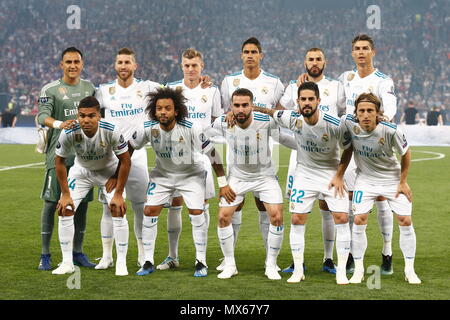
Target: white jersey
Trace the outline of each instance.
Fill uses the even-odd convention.
[[[136,130],[136,126],[148,120],[145,110],[148,103],[148,99],[147,95],[162,86],[158,83],[147,80],[145,81],[134,78],[132,84],[126,88],[122,87],[117,83],[117,79],[111,82],[105,84],[101,84],[97,89],[95,95],[99,102],[101,107],[105,109],[105,120],[114,124],[122,133],[127,141],[131,139],[132,134]]]
[[[216,119],[206,133],[208,137],[221,136],[225,138],[229,152],[227,161],[228,171],[230,175],[242,180],[257,180],[264,176],[276,176],[276,167],[273,162],[269,145],[269,137],[273,138],[277,141],[279,140],[280,128],[270,116],[257,112],[252,112],[252,121],[248,127],[243,129],[236,125],[229,128],[225,119],[225,115]]]
[[[273,116],[275,120],[279,125],[287,128],[294,132],[294,137],[297,144],[297,167],[296,172],[312,178],[317,177],[323,172],[328,172],[322,176],[328,178],[331,171],[336,171],[340,160],[340,144],[346,145],[350,143],[349,138],[346,139],[349,141],[344,141],[344,128],[339,119],[325,113],[318,109],[319,119],[315,125],[311,125],[307,124],[303,117],[294,111],[282,110],[276,111]]]
[[[316,83],[319,87],[320,97],[321,101],[319,107],[322,111],[331,115],[335,117],[338,117],[340,106],[338,106],[339,100],[339,90],[340,82],[324,76],[320,81]],[[298,110],[297,98],[298,100],[298,88],[296,80],[292,80],[286,89],[280,101],[280,103],[284,108],[289,109]]]
[[[360,77],[356,68],[350,71],[347,71],[340,75],[339,80],[343,86],[340,94],[342,102],[345,98],[346,114],[354,114],[354,104],[357,97],[363,93],[372,93],[381,100],[381,110],[390,120],[394,118],[397,110],[397,99],[395,95],[393,80],[388,76],[376,69],[373,73],[363,78]]]
[[[147,121],[140,125],[133,134],[130,143],[135,149],[139,149],[150,143],[156,155],[156,165],[155,169],[164,175],[175,175],[181,180],[183,176],[197,174],[205,171],[202,159],[202,154],[207,152],[214,146],[202,131],[202,128],[186,120],[181,120],[176,123],[174,128],[168,132],[162,129],[158,121]]]
[[[99,121],[98,129],[94,136],[90,138],[85,135],[79,124],[71,129],[62,131],[56,147],[56,155],[66,158],[75,152],[75,166],[80,166],[92,171],[98,171],[118,164],[118,159],[116,156],[128,151],[128,145],[124,137],[114,125],[105,121]]]
[[[386,184],[398,183],[400,179],[401,167],[399,162],[396,157],[395,150],[402,156],[407,152],[409,146],[405,136],[395,124],[386,122],[380,122],[372,132],[366,133],[354,119],[353,115],[347,115],[345,118],[345,124],[347,131],[345,135],[351,137],[351,142],[354,149],[354,156],[357,167],[357,176],[367,182],[376,184],[379,183]]]
[[[278,102],[282,96],[285,88],[279,78],[266,72],[261,69],[258,77],[253,80],[248,79],[244,74],[243,70],[226,76],[222,82],[220,91],[222,96],[222,106],[224,110],[229,110],[231,106],[231,98],[234,91],[240,88],[245,88],[251,91],[254,97],[254,101],[253,102],[254,106],[268,108],[275,108]]]
[[[183,79],[178,81],[169,83],[166,85],[171,89],[182,88],[184,97],[187,99],[186,105],[188,109],[188,120],[200,126],[205,129],[211,125],[211,119],[212,117],[216,118],[222,115],[223,111],[221,107],[221,99],[219,90],[216,85],[208,88],[201,88],[200,84],[193,89],[189,88],[185,85]]]

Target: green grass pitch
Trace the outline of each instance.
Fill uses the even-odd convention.
[[[130,275],[126,277],[115,277],[114,268],[102,271],[81,269],[80,289],[69,290],[66,283],[69,276],[57,276],[37,270],[40,252],[40,216],[43,202],[39,199],[44,174],[43,155],[34,153],[34,145],[0,145],[0,200],[0,237],[1,241],[0,260],[0,299],[177,299],[200,300],[206,299],[287,300],[322,299],[448,299],[450,295],[450,272],[448,266],[450,259],[448,230],[450,230],[449,207],[450,147],[412,147],[413,160],[408,181],[413,191],[413,220],[417,236],[416,271],[423,283],[415,286],[407,284],[403,278],[403,258],[398,244],[399,230],[394,225],[393,254],[394,275],[381,277],[381,289],[369,289],[366,282],[359,285],[337,286],[333,275],[321,271],[323,252],[320,215],[316,205],[307,225],[305,259],[307,267],[306,281],[293,285],[286,282],[288,275],[282,274],[282,281],[270,281],[264,275],[264,250],[258,225],[258,213],[251,197],[247,196],[243,214],[243,221],[236,249],[236,258],[239,274],[230,280],[218,280],[216,268],[222,255],[217,236],[217,199],[211,201],[211,222],[209,233],[207,262],[209,266],[209,275],[205,278],[194,278],[194,248],[187,210],[183,208],[183,228],[179,249],[181,264],[177,270],[159,271],[145,277],[135,276],[137,251],[133,230],[133,215],[129,204],[130,238],[128,256],[128,268]],[[101,256],[100,222],[101,206],[95,201],[90,204],[87,231],[85,237],[84,251],[92,259]],[[366,253],[365,266],[380,265],[382,241],[375,215],[369,217],[368,236],[368,249]],[[167,254],[166,210],[161,216],[155,254],[155,264],[161,262]],[[279,267],[286,267],[291,261],[289,242],[290,217],[287,201],[284,209],[285,231],[284,242],[278,261]],[[283,147],[280,151],[280,183],[284,191],[289,152]],[[61,258],[56,221],[51,248],[54,268]],[[149,148],[149,167],[154,166],[154,155]],[[437,157],[443,153],[444,158],[433,160],[417,160]]]

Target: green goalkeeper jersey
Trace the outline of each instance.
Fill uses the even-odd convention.
[[[63,122],[71,119],[76,119],[77,115],[77,108],[80,101],[87,96],[93,96],[95,92],[93,84],[89,81],[81,79],[77,85],[69,85],[60,79],[47,84],[42,88],[38,102],[39,103],[38,122],[42,125],[44,125],[45,118],[50,117]],[[55,148],[61,132],[61,129],[50,128],[48,132],[48,144],[46,154],[46,168],[47,170],[55,167],[54,161],[55,155]],[[66,159],[66,165],[70,166],[73,165],[74,156]]]

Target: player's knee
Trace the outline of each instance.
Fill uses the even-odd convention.
[[[197,209],[189,209],[189,214],[192,215],[199,215],[203,213],[203,210]]]
[[[295,225],[304,225],[306,222],[307,214],[292,214],[291,219],[291,223]]]
[[[180,195],[180,197],[177,197],[173,198],[172,203],[171,205],[176,207],[177,206],[182,206],[183,204],[183,199]]]
[[[223,214],[219,214],[219,219],[218,224],[219,222],[219,227],[223,228],[229,226],[231,222],[231,217],[227,215]]]
[[[338,213],[334,214],[334,220],[335,224],[344,224],[348,222],[348,214],[344,213]]]
[[[159,215],[159,211],[158,211],[157,207],[147,206],[144,209],[144,215],[147,216],[155,216]]]
[[[66,209],[64,213],[60,212],[58,212],[58,215],[61,216],[72,216],[74,215],[74,211],[70,210],[71,209]]]
[[[411,217],[409,216],[401,216],[397,215],[397,219],[400,226],[410,226],[412,223]]]
[[[367,220],[368,216],[366,215],[354,215],[354,224],[359,225],[363,225],[367,224]]]

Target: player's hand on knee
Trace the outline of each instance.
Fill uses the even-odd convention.
[[[122,195],[115,194],[112,199],[110,203],[110,209],[113,216],[118,217],[123,217],[126,213],[127,206],[126,208],[126,203]]]
[[[344,182],[344,180],[340,177],[334,176],[330,183],[328,187],[329,190],[334,187],[334,196],[336,199],[337,195],[341,198],[343,198],[345,197],[346,189]]]
[[[233,114],[230,110],[226,115],[225,120],[226,121],[229,128],[234,126],[235,124],[235,119]]]
[[[108,180],[105,185],[106,192],[109,193],[116,187],[118,178],[117,175],[112,175]]]
[[[227,185],[219,189],[219,198],[222,197],[226,198],[225,199],[228,203],[232,203],[236,198],[236,195],[229,185]]]
[[[398,186],[397,192],[395,197],[396,197],[397,199],[400,194],[404,194],[407,198],[409,202],[412,202],[412,192],[408,184],[406,182],[404,183],[400,183]]]
[[[296,84],[298,87],[303,83],[309,81],[308,76],[308,74],[306,73],[302,73],[304,74],[300,74],[297,80]]]
[[[75,210],[75,206],[73,201],[70,195],[62,195],[59,201],[58,202],[57,207],[58,215],[62,216],[71,215]]]
[[[213,83],[211,79],[208,75],[205,75],[200,77],[201,82],[200,82],[202,90],[203,89],[208,88],[212,86]]]

